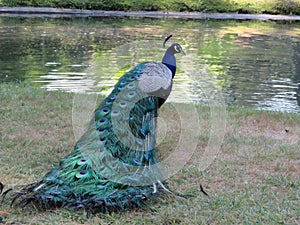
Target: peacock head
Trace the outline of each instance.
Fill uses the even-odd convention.
[[[164,57],[163,55],[162,63],[168,67],[171,70],[172,74],[172,78],[174,78],[176,71],[176,61],[175,54],[180,53],[184,54],[185,56],[185,53],[180,45],[181,44],[176,43],[172,43],[170,47],[168,47],[166,51]],[[163,45],[163,47],[165,47],[165,43],[173,36],[171,35],[170,35],[164,40]]]
[[[166,50],[173,54],[182,53],[184,55],[186,55],[180,44],[176,43],[172,43],[170,47]],[[163,47],[165,47],[166,42],[173,36],[172,34],[167,37],[165,39],[163,43]]]
[[[174,54],[181,53],[184,55],[186,55],[182,48],[180,44],[176,43],[172,43],[172,44],[168,49],[170,52]]]

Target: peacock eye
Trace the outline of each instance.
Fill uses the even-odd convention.
[[[105,128],[99,128],[100,133],[101,132],[105,131]]]
[[[80,171],[80,172],[76,174],[76,178],[82,178],[87,176],[88,174],[88,172],[86,171]]]
[[[77,163],[77,165],[81,166],[82,165],[86,164],[88,162],[88,158],[81,158]]]
[[[180,53],[180,49],[178,45],[175,45],[174,48],[176,52]]]

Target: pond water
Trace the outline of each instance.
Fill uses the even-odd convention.
[[[174,34],[174,40],[182,45],[187,54],[186,56],[177,56],[178,66],[178,72],[175,79],[173,92],[168,101],[175,102],[184,102],[188,96],[191,101],[199,103],[208,101],[208,96],[215,91],[221,92],[227,104],[258,109],[300,113],[300,22],[282,21],[277,22],[248,20],[218,20],[127,18],[25,18],[2,17],[0,21],[0,82],[6,82],[25,81],[48,90],[61,90],[75,92],[93,92],[107,94],[122,74],[138,63],[144,61],[160,61],[165,51],[162,47],[162,39],[170,33]]]

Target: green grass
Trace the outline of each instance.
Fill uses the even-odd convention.
[[[198,146],[198,152],[186,165],[183,169],[169,180],[170,189],[183,193],[196,195],[186,200],[179,197],[170,196],[156,203],[151,203],[149,208],[145,208],[108,215],[102,214],[92,217],[88,217],[82,212],[72,212],[64,209],[60,209],[44,212],[26,209],[22,210],[5,206],[0,207],[0,214],[8,224],[166,224],[296,224],[300,222],[299,202],[300,176],[299,166],[300,158],[299,151],[300,139],[300,115],[243,109],[228,107],[227,112],[227,121],[225,138],[219,154],[213,163],[204,171],[199,171],[195,162],[200,158],[209,138],[209,132],[202,132]],[[23,184],[38,180],[64,156],[70,152],[75,142],[72,131],[71,118],[73,94],[60,92],[50,92],[22,84],[0,84],[0,91],[0,138],[0,181],[7,184]],[[205,106],[197,106],[202,128],[208,130],[210,126],[210,110]],[[177,140],[168,137],[161,145],[159,150],[166,153],[171,151]],[[172,105],[168,104],[162,109],[172,117],[176,118]],[[210,199],[203,195],[199,190],[200,182],[209,194]]]
[[[300,0],[150,0],[104,0],[100,1],[90,0],[66,0],[62,1],[58,0],[0,0],[0,6],[2,1],[2,6],[25,6],[44,7],[71,8],[90,9],[113,10],[132,10],[155,11],[159,10],[166,11],[189,11],[212,12],[232,12],[255,13],[289,14],[300,14]]]

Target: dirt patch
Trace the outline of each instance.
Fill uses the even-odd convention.
[[[228,126],[228,132],[233,132],[237,135],[242,136],[250,136],[254,137],[263,136],[267,138],[271,138],[271,139],[280,141],[282,144],[286,144],[293,145],[298,144],[300,140],[300,125],[282,120],[272,121],[268,118],[264,117],[252,117],[245,121],[244,123],[237,127],[233,125]]]

